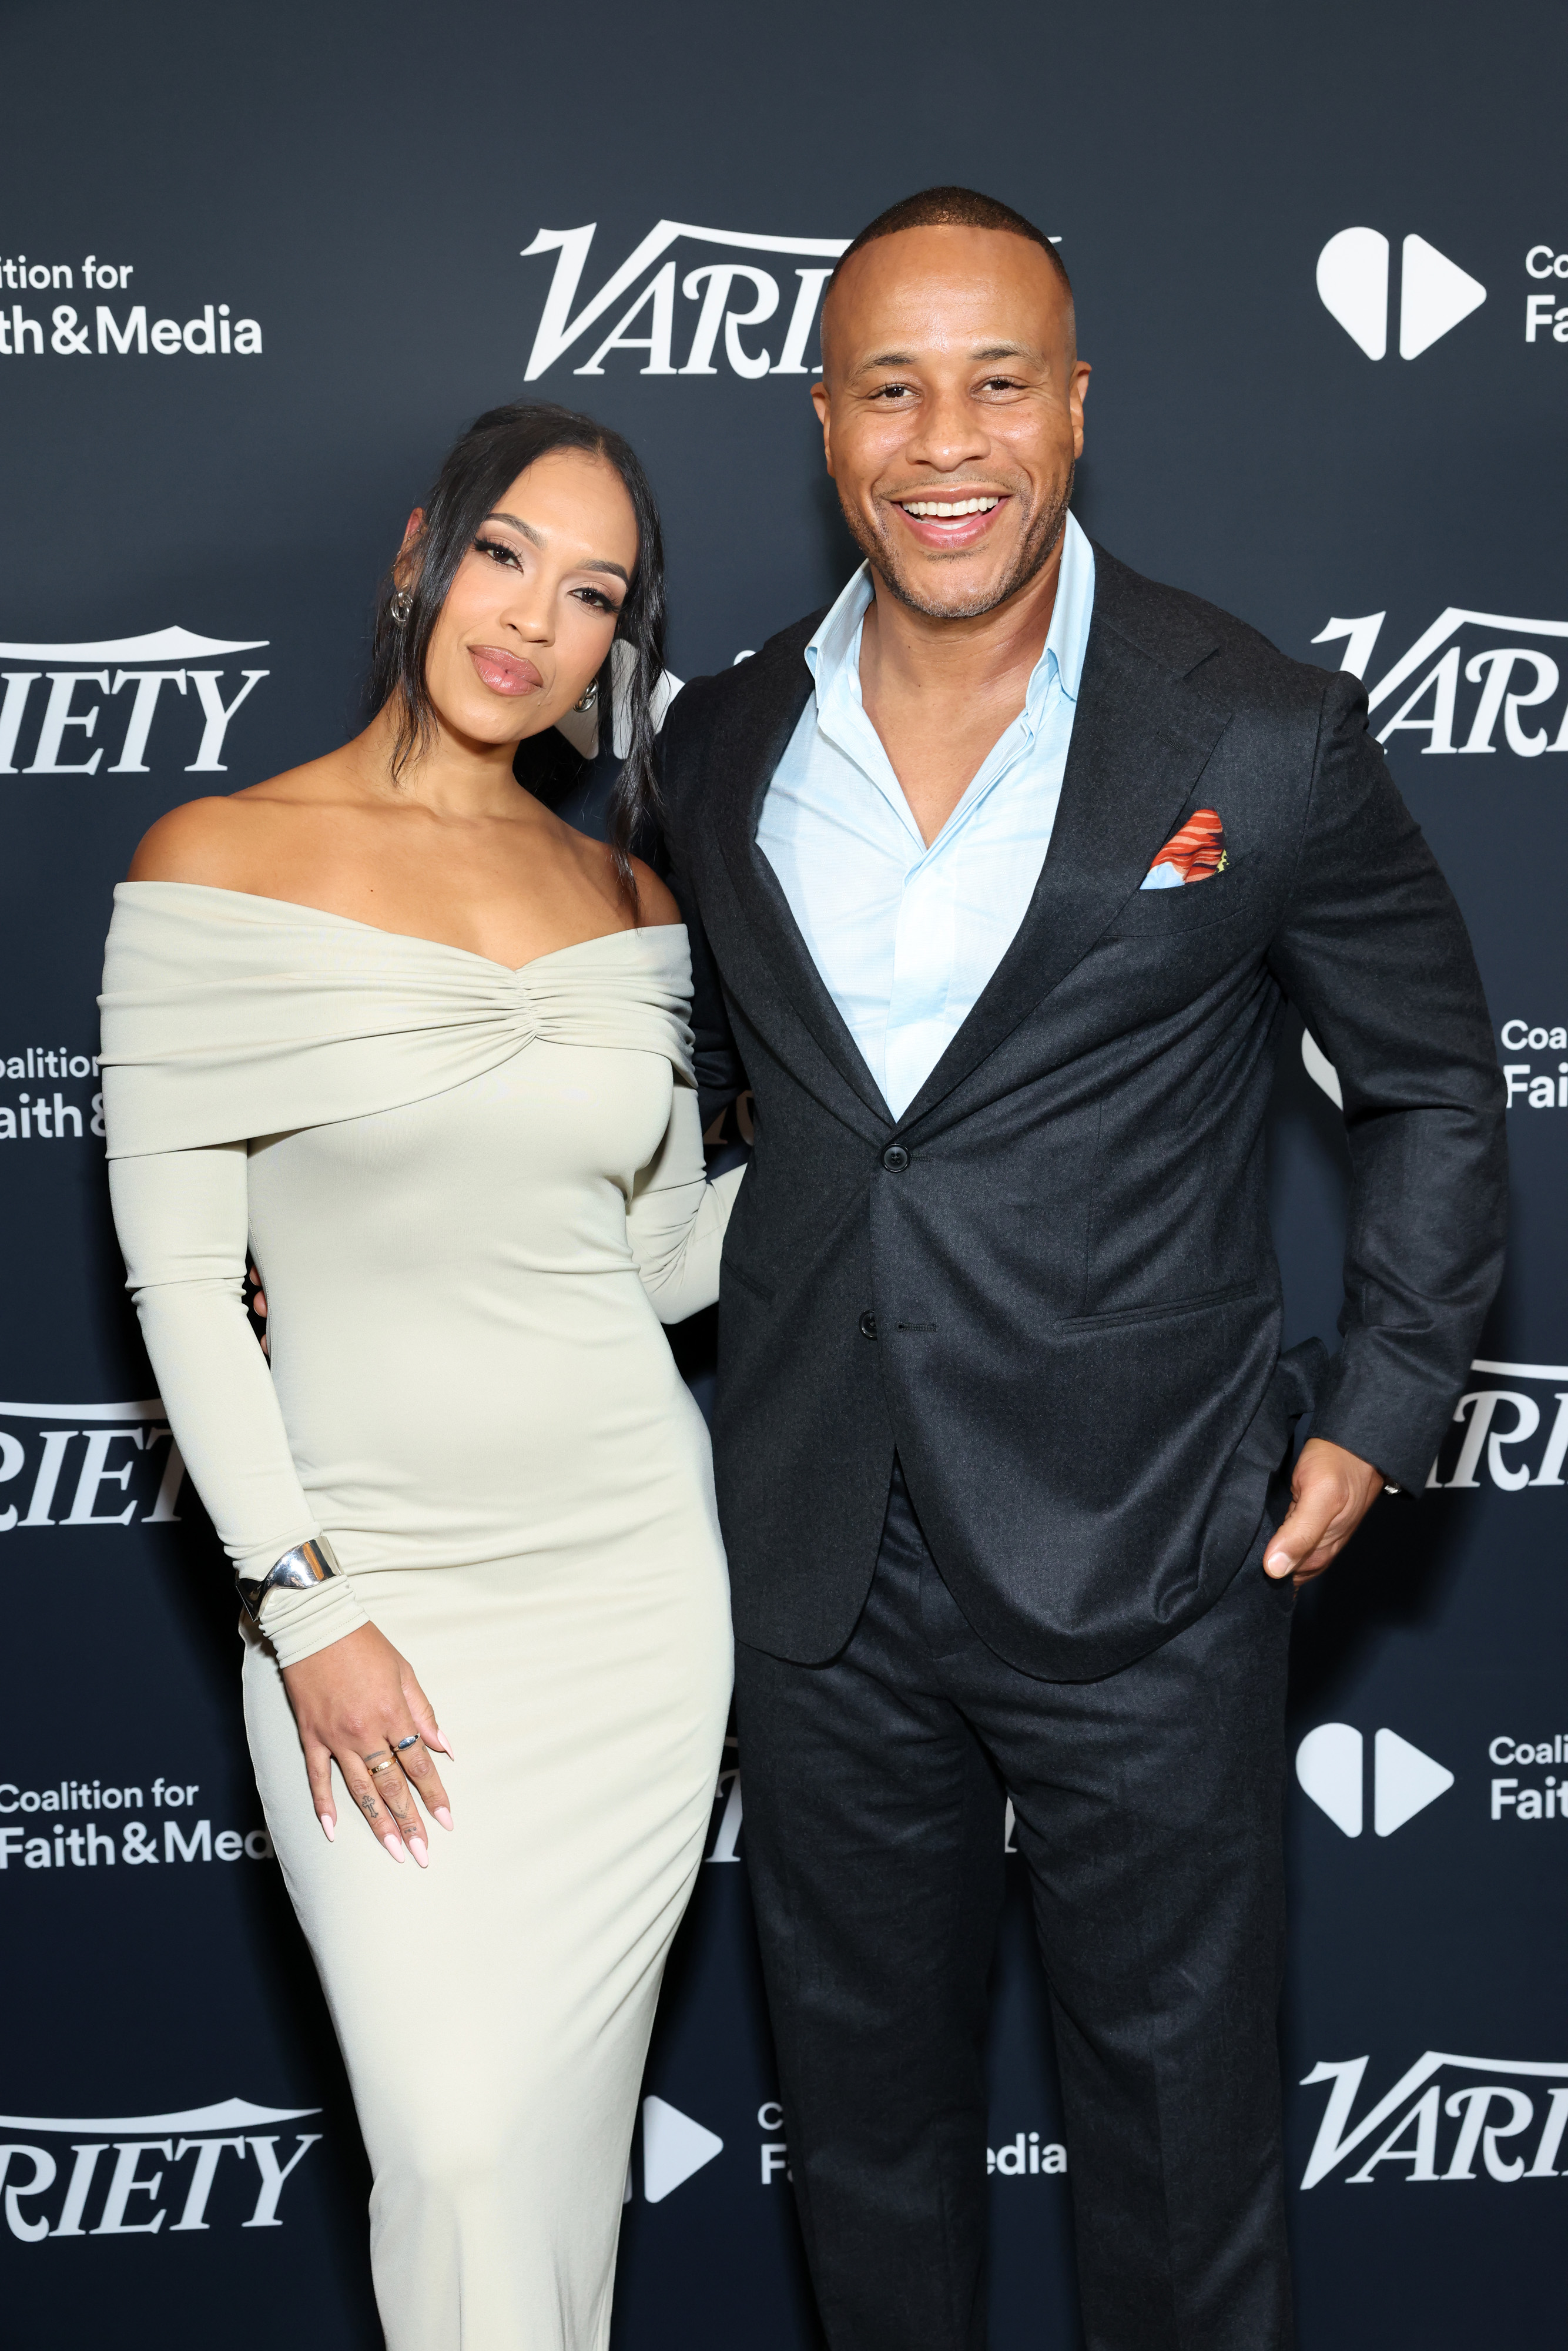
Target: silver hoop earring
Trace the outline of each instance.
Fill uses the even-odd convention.
[[[592,711],[596,707],[599,693],[599,683],[596,677],[589,685],[580,699],[574,706],[577,712],[585,714]]]
[[[405,625],[413,608],[413,597],[408,590],[400,588],[394,591],[389,601],[389,613],[393,622],[400,627]]]

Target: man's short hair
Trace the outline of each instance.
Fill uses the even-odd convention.
[[[849,259],[869,243],[904,231],[935,225],[961,225],[1016,235],[1033,241],[1045,252],[1071,299],[1071,288],[1067,270],[1051,239],[1016,210],[996,199],[959,186],[939,186],[905,197],[878,215],[854,237],[840,258],[828,291]]]

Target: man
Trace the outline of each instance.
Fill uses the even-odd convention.
[[[700,963],[711,956],[757,1106],[756,1154],[727,1238],[715,1435],[720,1507],[733,1574],[747,1846],[805,2242],[832,2351],[974,2351],[983,2344],[984,1990],[1002,1888],[1002,1790],[1012,1795],[1051,1993],[1072,2174],[1083,2318],[1091,2351],[1269,2351],[1290,2341],[1275,2032],[1282,1936],[1281,1838],[1286,1656],[1293,1589],[1335,1557],[1385,1481],[1420,1485],[1450,1415],[1498,1278],[1505,1208],[1500,1089],[1486,1009],[1461,919],[1372,741],[1358,682],[1296,664],[1212,606],[1139,578],[1085,538],[1068,512],[1086,387],[1066,276],[1047,239],[1006,206],[948,188],[896,205],[854,240],[828,289],[818,403],[828,465],[865,563],[830,611],[789,629],[729,674],[687,686],[665,729],[669,840]],[[1283,998],[1297,1003],[1340,1071],[1353,1171],[1342,1351],[1279,1351],[1281,1293],[1265,1209],[1263,1121]],[[1285,1515],[1291,1420],[1313,1414]]]

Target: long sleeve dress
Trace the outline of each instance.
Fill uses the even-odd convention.
[[[679,925],[616,933],[510,969],[461,950],[258,896],[152,882],[118,889],[102,996],[104,1084],[113,1208],[146,1343],[177,1442],[230,1558],[259,1573],[300,1540],[324,1532],[346,1573],[308,1593],[270,1594],[244,1655],[245,1718],[268,1825],[332,2010],[371,2164],[371,2262],[389,2351],[599,2351],[605,2345],[628,2146],[662,1969],[699,1865],[728,1706],[731,1635],[706,1432],[659,1329],[714,1300],[724,1224],[738,1175],[706,1186],[690,1061],[688,946]],[[456,1834],[434,1832],[429,1872],[397,1866],[346,1806],[332,1845],[318,1824],[281,1671],[371,1619],[412,1663],[460,1761],[446,1769]],[[269,1301],[270,1368],[251,1336],[241,1295],[248,1242]]]

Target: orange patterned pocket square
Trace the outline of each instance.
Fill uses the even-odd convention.
[[[1158,852],[1141,887],[1149,890],[1175,887],[1203,881],[1224,871],[1228,862],[1221,820],[1216,810],[1206,809],[1196,811]]]

